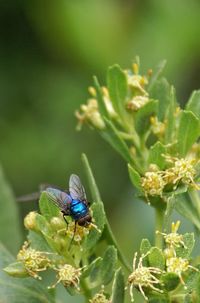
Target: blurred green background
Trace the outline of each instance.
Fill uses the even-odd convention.
[[[80,132],[75,132],[76,122],[74,111],[88,98],[87,87],[92,84],[92,76],[97,75],[102,84],[105,83],[107,66],[118,63],[124,68],[130,66],[135,55],[140,55],[143,72],[154,66],[163,59],[168,59],[165,74],[170,82],[176,86],[178,99],[183,104],[187,100],[192,90],[200,88],[200,0],[170,0],[166,1],[154,0],[133,1],[129,0],[62,0],[58,1],[48,0],[14,0],[1,0],[0,6],[0,160],[5,174],[14,191],[16,197],[36,191],[42,182],[48,182],[66,188],[70,173],[78,173],[87,189],[86,180],[80,158],[82,151],[87,154],[96,177],[104,201],[107,214],[119,242],[126,252],[127,257],[131,260],[133,253],[139,246],[141,238],[153,239],[153,212],[147,206],[140,203],[134,198],[125,163],[95,132],[85,128]],[[22,230],[23,216],[30,210],[38,208],[36,203],[18,203],[21,226]],[[3,241],[13,252],[19,248],[13,248],[10,242]],[[0,227],[2,232],[6,227],[5,219]]]

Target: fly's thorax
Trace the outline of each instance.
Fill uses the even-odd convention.
[[[87,214],[88,216],[89,210],[87,204],[83,201],[78,200],[74,199],[75,200],[72,200],[70,207],[70,214],[73,218],[75,220],[79,220],[81,218],[86,216]]]

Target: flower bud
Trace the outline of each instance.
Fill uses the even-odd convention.
[[[33,211],[32,211],[28,213],[24,219],[24,225],[26,229],[33,230],[37,232],[38,231],[39,231],[37,227],[36,220],[37,212]]]

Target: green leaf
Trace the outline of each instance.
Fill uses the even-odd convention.
[[[117,251],[115,247],[113,246],[109,246],[106,250],[103,256],[103,259],[100,265],[99,278],[100,276],[101,284],[106,285],[111,281],[115,272],[115,269],[117,261]]]
[[[49,220],[53,217],[59,216],[59,208],[55,205],[54,204],[48,197],[46,192],[44,190],[41,195],[40,197],[39,204],[40,211],[43,216],[48,220]]]
[[[166,273],[162,275],[161,279],[162,283],[163,281],[164,287],[166,290],[167,291],[171,291],[175,289],[179,284],[180,283],[180,279],[177,274],[173,273]]]
[[[15,262],[8,265],[8,266],[3,269],[6,273],[13,277],[17,277],[22,278],[27,277],[29,276],[25,268],[23,263],[21,262]]]
[[[0,238],[2,242],[11,252],[16,253],[20,245],[21,241],[21,231],[19,221],[19,214],[16,202],[12,191],[9,185],[4,176],[2,168],[0,166]]]
[[[169,298],[167,294],[160,294],[155,292],[155,293],[150,296],[149,295],[149,299],[148,302],[151,303],[171,303]]]
[[[190,200],[186,198],[186,196],[182,194],[183,195],[180,195],[176,196],[175,208],[178,213],[179,213],[193,223],[200,232],[200,219],[198,215],[197,211],[193,205],[192,204]]]
[[[165,159],[163,155],[166,154],[166,149],[164,145],[160,142],[158,141],[152,146],[151,147],[149,152],[149,156],[148,163],[151,164],[156,164],[161,170],[165,168],[166,163]]]
[[[87,178],[93,201],[96,201],[96,203],[102,203],[102,201],[100,195],[99,190],[98,188],[93,174],[87,157],[85,154],[82,154],[82,160],[85,170],[87,177]]]
[[[130,178],[132,183],[137,189],[141,191],[142,190],[141,185],[141,178],[138,172],[129,164],[128,165],[128,170]]]
[[[102,259],[103,258],[99,257],[97,258],[90,263],[86,269],[85,269],[81,275],[81,279],[83,279],[89,276],[90,275],[92,275],[92,273],[97,271],[98,270],[100,265],[102,261]]]
[[[113,286],[112,287],[112,291],[111,302],[114,303],[123,303],[124,301],[124,291],[125,287],[124,282],[124,276],[120,267],[116,272],[114,278]]]
[[[94,78],[94,85],[96,89],[97,94],[98,106],[99,111],[102,117],[104,116],[108,118],[109,118],[107,110],[103,99],[102,90],[99,83],[97,78],[95,76]]]
[[[134,118],[136,131],[140,134],[138,135],[144,135],[150,127],[150,117],[155,114],[157,113],[158,107],[158,101],[156,100],[150,100],[150,101],[137,111]]]
[[[11,277],[2,270],[3,268],[8,267],[10,263],[14,262],[14,259],[4,247],[0,244],[0,292],[1,296],[0,301],[4,303],[25,303],[29,302],[34,303],[53,303],[55,302],[51,295],[48,293],[47,288],[43,285],[42,281],[37,280],[29,278],[15,278]]]
[[[190,258],[189,257],[194,247],[195,242],[194,235],[193,233],[187,233],[183,235],[184,248],[180,243],[180,247],[176,247],[176,253],[178,257],[186,258]]]
[[[118,131],[112,122],[106,119],[104,119],[106,124],[106,129],[105,131],[101,131],[100,133],[105,140],[123,157],[125,161],[129,162],[133,162],[132,161],[130,154],[129,149],[127,145],[123,139],[120,136]]]
[[[199,269],[200,269],[199,265],[196,267],[198,271],[192,270],[190,271],[188,276],[186,277],[185,281],[187,288],[187,292],[190,293],[195,300],[187,301],[190,302],[200,302],[200,274]]]
[[[177,104],[176,100],[175,91],[174,87],[172,86],[171,85],[170,94],[170,98],[169,105],[166,111],[165,119],[166,123],[165,136],[165,143],[167,144],[173,142],[174,137],[175,133],[176,128],[175,130],[176,125],[175,124],[176,120],[175,116],[175,112]]]
[[[115,247],[109,245],[100,261],[99,259],[98,262],[98,267],[95,261],[94,264],[94,265],[91,271],[90,272],[90,288],[95,288],[101,285],[107,285],[112,279],[114,275],[117,261],[117,251]]]
[[[160,268],[162,270],[164,270],[165,266],[165,258],[162,252],[159,248],[155,247],[152,247],[148,256],[149,264],[149,265],[153,267]]]
[[[191,112],[187,111],[183,111],[181,112],[180,121],[177,137],[178,142],[177,143],[177,150],[181,156],[185,157],[187,153],[191,147],[195,142],[199,136],[199,121],[197,117]]]
[[[108,87],[110,98],[112,102],[114,108],[119,115],[123,117],[125,113],[126,115],[125,106],[126,98],[128,90],[127,78],[126,75],[119,65],[114,65],[110,67],[109,67],[108,71],[107,80]]]
[[[159,101],[158,106],[158,119],[159,121],[163,121],[168,107],[170,103],[171,96],[170,95],[170,91],[171,89],[169,84],[165,78],[159,79],[161,80],[156,81],[150,92],[150,97],[154,99]]]
[[[170,222],[170,219],[175,206],[176,198],[175,200],[174,195],[173,195],[167,199],[167,205],[166,210],[164,214],[164,225],[165,227],[169,226]]]
[[[158,79],[162,73],[165,67],[167,62],[166,60],[162,60],[158,65],[153,72],[153,73],[150,80],[148,88],[148,91],[152,91],[151,90]]]
[[[141,255],[144,255],[149,252],[152,246],[151,245],[148,239],[142,239],[140,246],[140,251]]]
[[[92,216],[94,219],[94,223],[100,231],[96,230],[95,228],[91,229],[83,245],[85,250],[89,250],[93,248],[96,244],[100,238],[103,230],[104,229],[105,219],[106,221],[105,214],[103,204],[104,203],[96,203],[96,202],[92,204],[91,208]]]
[[[48,244],[45,239],[42,235],[43,234],[38,233],[34,231],[29,230],[28,237],[29,242],[31,243],[31,247],[37,250],[42,251],[51,251],[51,250]]]
[[[192,95],[190,97],[188,102],[186,106],[186,110],[191,111],[199,118],[200,118],[200,90],[196,91],[193,91]]]

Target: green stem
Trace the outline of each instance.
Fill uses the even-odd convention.
[[[192,191],[188,191],[187,195],[188,194],[190,199],[191,200],[193,205],[196,209],[198,213],[198,214],[200,218],[200,197],[197,190],[190,190]]]
[[[109,223],[107,219],[106,218],[105,227],[105,231],[104,229],[105,235],[109,244],[113,244],[116,248],[118,252],[118,256],[120,261],[129,272],[132,271],[132,268],[124,255],[121,250],[114,235],[112,231]]]
[[[89,299],[91,299],[92,295],[92,293],[87,284],[85,280],[82,280],[80,283],[81,287],[83,290],[85,298],[85,302],[88,303]]]
[[[155,211],[155,232],[156,230],[155,237],[155,246],[161,249],[162,249],[163,243],[162,235],[161,235],[163,227],[164,215],[164,211],[156,208]]]
[[[82,154],[82,160],[84,165],[88,180],[93,200],[94,201],[97,203],[102,203],[101,197],[95,180],[88,160],[85,154]],[[121,251],[117,242],[113,234],[107,218],[105,220],[105,227],[104,231],[108,242],[109,243],[114,245],[118,251],[118,255],[119,259],[124,266],[128,271],[132,271],[132,269],[125,257]]]

